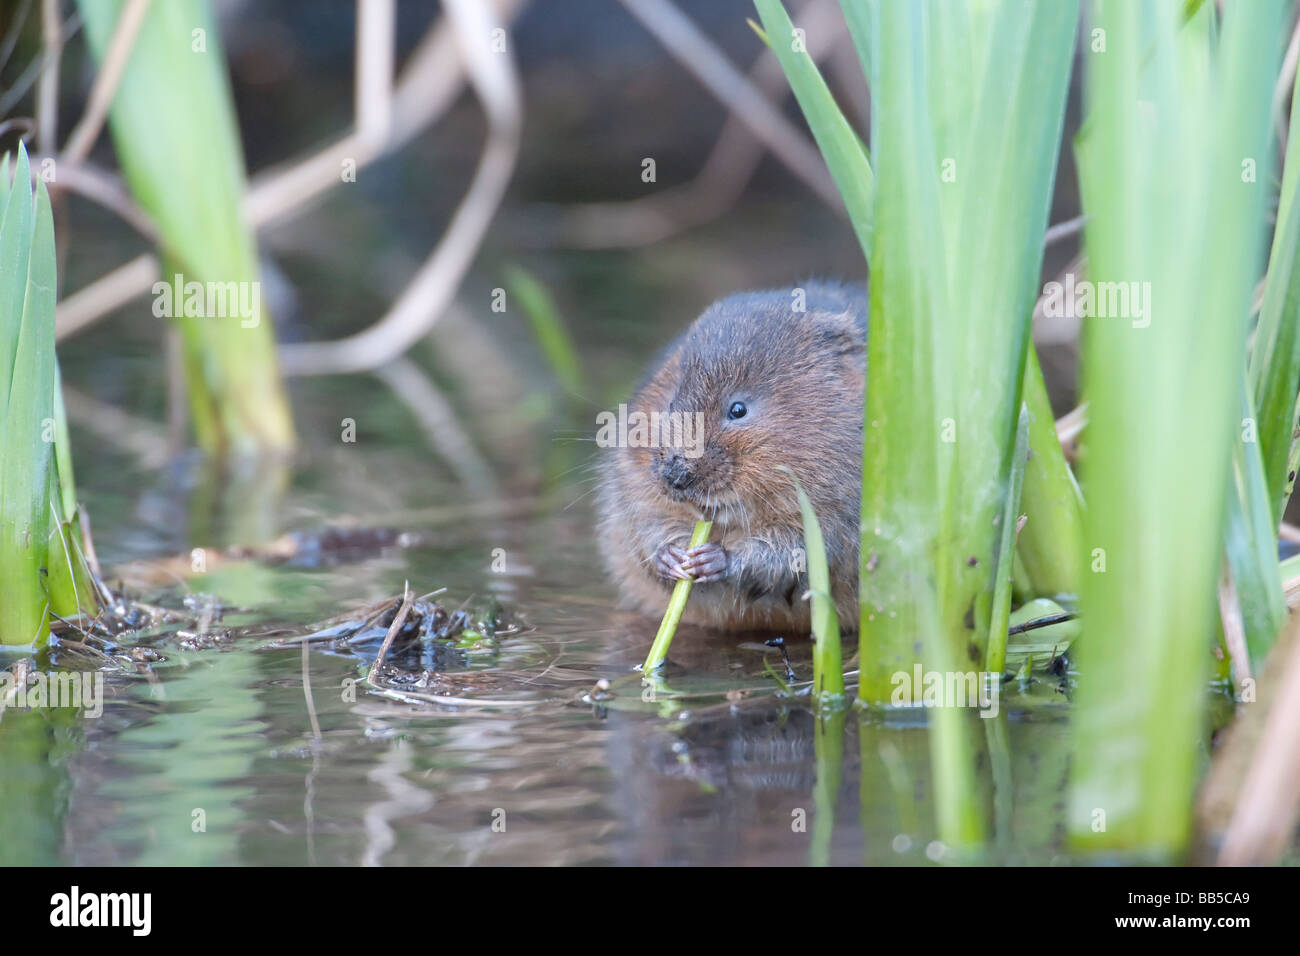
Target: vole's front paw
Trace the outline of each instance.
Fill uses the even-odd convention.
[[[653,563],[655,571],[660,577],[671,580],[693,580],[699,584],[720,580],[725,577],[728,566],[728,553],[719,545],[707,543],[698,547],[686,549],[667,544],[656,553]]]
[[[687,549],[683,569],[698,583],[706,583],[721,580],[726,576],[729,564],[729,557],[725,549],[715,543],[706,543],[699,546]]]
[[[654,555],[653,564],[655,572],[661,577],[669,580],[690,579],[691,575],[684,570],[683,565],[687,559],[687,554],[685,549],[671,545],[665,545]]]

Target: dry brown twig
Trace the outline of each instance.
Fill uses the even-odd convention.
[[[466,488],[486,493],[495,489],[497,483],[491,468],[478,452],[470,438],[461,427],[454,410],[442,392],[418,365],[405,356],[400,356],[374,370],[374,374],[389,387],[403,403],[424,432],[429,443],[455,472],[458,478]]]
[[[1291,35],[1273,92],[1271,110],[1275,118],[1275,131],[1278,138],[1280,155],[1285,157],[1288,135],[1288,124],[1285,109],[1287,98],[1291,95],[1297,68],[1297,63],[1300,58],[1300,18],[1298,18]]]
[[[62,388],[68,417],[80,426],[90,430],[136,456],[145,468],[158,468],[170,459],[171,451],[164,430],[154,423],[133,416],[114,405],[102,402],[65,383]]]
[[[376,684],[374,677],[382,666],[386,654],[403,626],[412,606],[414,599],[408,582],[405,582],[402,603],[388,630],[377,655],[369,671],[367,679],[371,684]]]
[[[356,129],[337,142],[284,168],[274,168],[254,177],[245,201],[245,213],[255,229],[306,209],[312,200],[342,183],[339,166],[345,159],[354,161],[358,170],[409,142],[447,109],[466,81],[459,42],[445,15],[425,36],[408,58],[395,87],[382,78],[392,73],[391,17],[384,8],[391,0],[358,0],[358,65]],[[116,268],[58,304],[57,337],[61,341],[81,331],[136,296],[146,293],[161,273],[157,257],[147,252]],[[522,6],[522,0],[497,0],[491,5],[504,26]],[[389,51],[381,53],[379,37],[389,36]]]
[[[579,248],[638,247],[661,241],[683,230],[714,220],[734,205],[769,150],[738,111],[733,99],[721,100],[728,108],[727,118],[702,167],[691,181],[631,200],[573,204],[557,207],[544,206],[545,211],[558,217],[557,225],[544,231],[547,236],[559,234],[565,243]],[[835,27],[841,15],[833,0],[810,0],[794,15],[807,29],[807,53],[817,63],[848,37]],[[789,89],[779,61],[770,48],[764,47],[744,78],[764,98],[783,96]],[[814,188],[814,193],[834,211],[842,212],[843,206],[837,195],[828,195],[824,189]],[[811,148],[802,133],[793,134],[804,140],[799,149]]]
[[[53,152],[57,147],[57,134],[59,69],[63,44],[63,32],[59,9],[59,0],[42,0],[42,29],[44,56],[37,88],[36,104],[37,122],[37,144],[40,151],[47,153]]]
[[[787,168],[833,208],[842,208],[842,201],[817,148],[730,61],[676,6],[667,0],[622,0],[623,5],[664,47],[686,69],[690,72],[721,102],[728,106]]]
[[[1263,865],[1276,862],[1292,840],[1300,810],[1300,791],[1294,784],[1300,773],[1300,641],[1300,617],[1293,617],[1263,669],[1254,702],[1243,704],[1216,755],[1198,801],[1202,826],[1213,832],[1222,827],[1223,839],[1215,860],[1220,866]]]
[[[86,198],[107,209],[129,224],[146,239],[155,244],[161,242],[161,237],[151,217],[136,204],[117,176],[102,169],[85,160],[71,162],[60,156],[33,155],[32,160],[33,175],[37,176],[42,165],[48,158],[56,163],[55,179],[50,183],[51,190],[65,188]]]
[[[79,121],[70,135],[62,153],[62,158],[73,163],[80,162],[87,157],[103,126],[151,0],[127,0],[104,58],[91,89],[87,104]]]
[[[42,0],[43,53],[40,58],[36,102],[35,133],[38,150],[33,153],[31,165],[33,179],[48,178],[51,191],[66,189],[79,194],[113,212],[153,243],[159,240],[158,232],[151,219],[132,199],[116,176],[89,163],[87,157],[101,130],[150,1],[132,0],[124,10],[115,30],[103,67],[97,76],[86,107],[63,152],[58,154],[57,129],[59,85],[59,66],[64,43],[72,31],[72,21],[66,26],[61,22],[58,0]]]
[[[318,741],[322,738],[321,729],[315,708],[311,682],[309,658],[310,654],[310,642],[304,640],[301,644],[301,677],[306,705],[312,730],[313,740]]]
[[[488,123],[487,139],[471,184],[434,250],[389,310],[377,323],[362,331],[337,341],[286,346],[281,349],[282,369],[289,375],[342,373],[372,370],[398,357],[430,330],[455,296],[504,195],[517,159],[522,115],[522,101],[513,61],[507,50],[493,52],[487,45],[494,30],[501,28],[484,5],[474,0],[445,0],[444,9],[455,29],[470,82],[484,108]]]
[[[245,212],[254,226],[262,226],[306,205],[309,201],[341,182],[340,171],[342,164],[351,162],[358,171],[383,154],[392,120],[393,103],[392,80],[395,7],[393,0],[357,0],[356,75],[353,130],[336,142],[307,158],[294,161],[288,168],[274,169],[256,179],[251,185],[245,201]]]

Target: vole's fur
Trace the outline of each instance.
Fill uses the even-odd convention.
[[[600,549],[625,602],[655,617],[663,613],[676,576],[696,578],[684,621],[727,629],[808,631],[810,619],[801,514],[793,486],[781,466],[790,467],[808,493],[823,530],[838,617],[846,630],[856,629],[859,514],[867,305],[864,289],[825,281],[797,287],[738,293],[712,304],[667,351],[664,358],[629,403],[628,412],[702,413],[703,439],[698,457],[688,457],[683,447],[603,447],[598,501]],[[686,552],[694,523],[704,516],[714,521],[709,546]],[[798,288],[803,290],[805,311],[796,311]]]

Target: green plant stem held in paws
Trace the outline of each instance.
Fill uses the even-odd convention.
[[[688,578],[676,582],[669,605],[643,667],[643,672],[648,674],[660,667],[666,656],[685,608],[694,582]],[[694,548],[706,543],[711,532],[712,521],[698,521],[694,528],[689,547]]]

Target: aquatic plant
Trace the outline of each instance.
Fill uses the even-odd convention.
[[[952,673],[985,656],[998,574],[999,518],[1005,510],[1027,362],[1029,331],[1063,119],[1077,8],[1074,3],[965,5],[844,3],[844,15],[872,89],[872,178],[864,178],[865,151],[833,102],[778,0],[755,0],[769,43],[780,59],[839,186],[871,270],[860,568],[859,699],[877,705],[895,700],[895,674],[920,662],[928,672]],[[935,711],[934,746],[942,835],[954,845],[980,841],[983,827],[967,754],[973,744],[963,715],[948,707]]]
[[[832,594],[829,568],[821,526],[811,502],[798,480],[791,475],[800,506],[805,543],[804,547],[808,584],[807,600],[811,602],[811,625],[813,641],[813,694],[815,704],[820,708],[836,709],[844,697],[844,681],[839,623]]]
[[[1082,846],[1175,854],[1186,846],[1216,622],[1216,581],[1226,558],[1223,649],[1238,680],[1261,664],[1285,618],[1275,532],[1300,462],[1297,426],[1300,217],[1294,213],[1298,129],[1294,112],[1259,326],[1248,368],[1245,342],[1269,191],[1269,103],[1281,55],[1281,2],[1227,6],[1159,0],[1091,3],[1083,48],[1087,117],[1077,142],[1090,280],[1085,298],[1083,368],[1088,412],[1082,492],[1059,446],[1030,334],[1079,10],[1077,3],[840,3],[872,91],[871,157],[837,106],[779,0],[755,0],[765,40],[776,53],[843,198],[872,274],[862,500],[860,701],[887,704],[892,673],[917,663],[941,672],[960,671],[973,658],[997,674],[1006,666],[1006,625],[1013,600],[1049,596],[1083,610],[1070,832]],[[941,838],[954,845],[981,843],[984,824],[973,776],[974,735],[954,707],[933,711],[931,743]],[[1004,559],[1014,542],[1016,588]]]
[[[245,188],[244,161],[218,33],[208,0],[148,4],[126,62],[113,64],[122,71],[108,116],[120,166],[135,198],[156,227],[163,260],[162,281],[154,285],[155,311],[176,321],[181,333],[190,410],[199,446],[209,451],[249,452],[287,450],[294,444],[291,416],[277,364],[271,319],[262,296],[255,238],[242,210]],[[90,48],[102,66],[129,52],[112,48],[128,5],[127,0],[82,0],[78,3]]]
[[[59,382],[54,350],[54,319],[57,282],[53,221],[49,197],[43,181],[34,188],[26,149],[20,145],[12,171],[8,154],[0,162],[0,589],[0,644],[41,645],[48,636],[51,610],[63,616],[96,609],[96,597],[81,549],[66,422],[57,393]]]
[[[1091,275],[1097,288],[1128,289],[1143,308],[1084,321],[1082,366],[1090,416],[1084,484],[1090,572],[1084,577],[1079,689],[1075,711],[1069,832],[1081,846],[1167,854],[1187,844],[1205,724],[1206,689],[1216,618],[1215,603],[1235,446],[1255,443],[1251,422],[1240,414],[1250,296],[1260,268],[1270,176],[1269,105],[1281,57],[1282,3],[1176,5],[1105,2],[1093,7],[1093,44],[1104,42],[1104,54],[1086,59],[1087,115],[1077,146]],[[1272,568],[1238,585],[1266,584],[1279,596],[1275,518],[1268,517]],[[1233,561],[1234,579],[1247,565]]]
[[[584,386],[578,354],[571,337],[562,320],[549,290],[533,273],[519,266],[511,266],[506,269],[505,279],[510,295],[519,303],[533,333],[537,345],[557,383],[571,396],[581,393]]]

